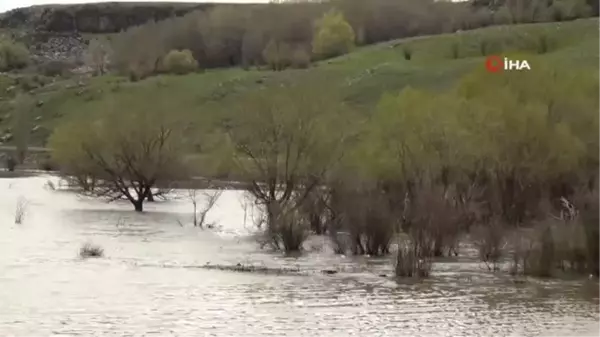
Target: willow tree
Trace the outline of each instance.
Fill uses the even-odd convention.
[[[51,137],[50,142],[54,158],[61,167],[65,168],[65,173],[87,177],[85,180],[77,180],[80,185],[89,178],[98,182],[90,191],[93,195],[114,200],[124,198],[131,202],[136,211],[143,212],[143,203],[151,193],[151,189],[159,184],[186,177],[184,158],[186,146],[184,135],[184,125],[177,118],[177,114],[172,112],[175,107],[166,105],[164,97],[156,96],[151,97],[128,94],[123,94],[97,103],[89,107],[90,112],[83,116],[78,116],[59,126]]]
[[[314,55],[320,58],[327,58],[344,54],[352,50],[355,46],[355,34],[353,28],[346,20],[343,14],[335,10],[331,10],[324,14],[323,17],[316,22],[314,36],[312,46]]]
[[[308,195],[322,183],[322,179],[338,157],[338,146],[342,143],[344,127],[340,127],[339,113],[344,109],[335,93],[313,87],[302,85],[291,87],[285,86],[259,90],[241,98],[230,125],[229,136],[235,151],[235,162],[250,184],[249,191],[259,204],[265,207],[267,219],[267,232],[275,248],[280,248],[281,243],[286,251],[299,250],[306,228],[291,217],[305,201]]]
[[[382,98],[370,123],[365,144],[370,149],[367,161],[371,167],[371,174],[379,181],[380,189],[388,196],[390,213],[395,221],[401,221],[405,230],[411,233],[419,251],[414,253],[424,258],[432,252],[438,255],[442,255],[442,248],[453,246],[457,230],[457,219],[448,192],[453,183],[452,179],[458,172],[465,159],[462,150],[465,139],[457,118],[457,112],[463,108],[462,102],[452,95],[446,94],[434,94],[407,88],[398,94],[389,94]],[[393,233],[394,228],[388,225],[388,232]]]
[[[598,170],[598,83],[596,74],[580,73],[576,69],[562,70],[533,60],[531,72],[509,72],[494,76],[481,72],[475,72],[463,80],[458,87],[457,94],[467,100],[470,108],[464,110],[460,122],[469,129],[473,144],[479,144],[478,148],[473,148],[488,176],[488,181],[495,184],[496,197],[505,220],[512,223],[526,221],[525,212],[534,215],[533,208],[545,193],[556,199],[570,194],[580,184],[594,185]]]

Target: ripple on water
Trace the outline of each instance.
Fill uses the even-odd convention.
[[[391,259],[370,259],[334,256],[326,253],[310,253],[295,259],[258,250],[243,223],[243,214],[235,191],[225,192],[209,221],[219,221],[223,231],[200,230],[178,225],[190,217],[189,204],[179,201],[149,205],[147,214],[135,214],[127,204],[106,204],[43,188],[47,176],[9,181],[0,179],[0,189],[13,191],[0,196],[0,223],[11,223],[12,209],[18,195],[26,195],[33,200],[31,213],[22,226],[0,226],[0,334],[4,336],[55,335],[98,335],[107,336],[190,335],[363,336],[433,335],[464,336],[513,335],[582,335],[598,332],[598,284],[578,281],[531,281],[523,285],[513,285],[508,277],[483,272],[473,260],[463,259],[436,264],[432,279],[398,283],[380,274],[392,275]],[[278,276],[201,269],[208,262],[215,264],[251,264],[273,267],[299,268],[310,273],[303,276],[284,275]],[[99,244],[105,249],[106,258],[82,260],[76,256],[80,245],[89,241]],[[323,275],[320,270],[333,268],[340,272],[334,275]]]

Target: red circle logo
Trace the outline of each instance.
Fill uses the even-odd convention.
[[[486,64],[485,64],[488,71],[494,73],[502,70],[503,69],[503,65],[502,58],[499,56],[488,56],[486,60]]]

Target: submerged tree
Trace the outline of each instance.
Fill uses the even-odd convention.
[[[267,234],[274,247],[292,251],[300,249],[302,235],[308,228],[305,221],[299,216],[298,208],[305,203],[307,197],[321,182],[325,174],[335,160],[337,147],[343,142],[341,127],[331,128],[342,107],[336,95],[323,90],[301,86],[265,90],[244,97],[239,105],[241,110],[236,113],[229,134],[235,153],[236,163],[250,183],[249,191],[265,209],[267,217]],[[302,190],[300,195],[293,192]]]
[[[122,96],[94,107],[99,109],[91,113],[89,117],[81,117],[70,121],[56,129],[50,140],[54,158],[65,169],[64,173],[85,177],[77,182],[83,189],[87,189],[95,196],[106,197],[112,200],[124,198],[132,203],[136,211],[143,211],[143,204],[153,187],[160,183],[167,183],[171,180],[184,177],[186,173],[184,162],[185,141],[183,137],[183,128],[173,113],[169,113],[160,97],[148,98],[140,100],[132,96]],[[98,182],[90,189],[88,177]],[[127,107],[126,113],[122,110]]]

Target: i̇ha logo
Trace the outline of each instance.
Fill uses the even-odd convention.
[[[504,71],[510,71],[517,70],[515,71],[532,70],[527,60],[513,60],[506,57],[494,56],[489,56],[486,60],[486,67],[488,71],[494,73]]]

